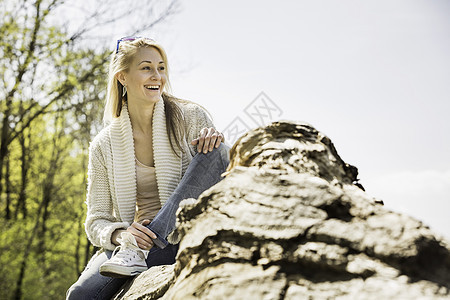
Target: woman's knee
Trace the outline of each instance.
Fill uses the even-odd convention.
[[[84,270],[78,279],[69,289],[66,294],[66,299],[109,299],[120,287],[125,282],[120,278],[114,278],[102,276],[98,271],[99,267],[109,258],[110,251],[105,251],[107,252],[100,251],[93,256]]]
[[[206,156],[207,157],[214,160],[217,159],[221,159],[224,164],[224,165],[228,165],[229,161],[229,152],[230,148],[226,145],[223,143],[221,143],[218,148],[214,148],[213,151],[207,153]]]
[[[81,300],[88,299],[109,299],[120,290],[121,287],[126,283],[129,278],[116,278],[104,277],[99,274],[97,277],[92,277],[87,280],[80,280],[70,287],[66,294],[66,299],[72,300],[73,299]]]
[[[89,291],[82,286],[81,285],[73,284],[69,289],[66,294],[66,300],[73,300],[80,299],[78,300],[88,299],[92,299],[92,295],[90,295]]]

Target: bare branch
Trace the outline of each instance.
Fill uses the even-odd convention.
[[[179,3],[177,0],[173,0],[169,5],[167,9],[155,20],[149,24],[144,26],[144,27],[138,29],[134,29],[133,35],[137,34],[139,32],[151,29],[152,28],[158,24],[165,20],[169,17],[177,13],[179,8]]]
[[[37,111],[32,115],[31,115],[27,121],[23,123],[22,127],[19,129],[15,129],[13,135],[12,133],[10,137],[7,142],[10,143],[18,137],[25,129],[29,127],[34,120],[39,116],[49,111],[47,110],[52,104],[66,96],[74,87],[69,84],[63,86],[62,90],[46,104],[44,105]],[[88,80],[92,77],[94,73],[93,71],[105,63],[108,59],[108,57],[106,54],[98,63],[92,66],[92,70],[87,71],[79,80],[80,82],[84,82]]]

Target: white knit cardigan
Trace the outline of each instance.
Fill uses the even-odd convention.
[[[131,124],[126,104],[124,104],[120,117],[116,118],[96,136],[90,145],[88,172],[87,205],[87,215],[85,226],[87,236],[93,245],[112,251],[115,247],[111,240],[112,233],[117,229],[126,229],[134,220],[136,209],[136,181],[134,144]],[[196,148],[190,144],[193,139],[197,138],[201,129],[205,127],[213,127],[212,121],[201,107],[193,103],[178,103],[183,113],[186,131],[185,137],[181,142],[184,151],[179,151],[178,156],[172,150],[167,133],[164,106],[164,102],[162,99],[155,104],[152,123],[153,145],[156,178],[161,205],[163,205],[176,188],[196,152]]]

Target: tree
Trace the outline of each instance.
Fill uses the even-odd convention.
[[[85,215],[84,200],[88,142],[101,126],[102,103],[105,96],[106,72],[111,50],[107,45],[113,33],[103,34],[110,25],[125,21],[130,35],[146,31],[163,22],[178,10],[178,0],[171,0],[161,7],[158,2],[148,0],[131,2],[123,0],[86,2],[81,5],[74,1],[54,0],[0,0],[0,205],[2,213],[0,217],[0,261],[3,270],[0,275],[0,289],[6,298],[59,298],[76,278],[94,249],[87,242],[82,225]],[[62,17],[72,10],[79,12],[80,18],[78,22]]]

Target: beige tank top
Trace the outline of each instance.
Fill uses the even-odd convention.
[[[155,169],[154,167],[150,167],[143,164],[136,159],[136,169],[137,191],[136,212],[135,217],[135,221],[139,223],[146,219],[152,221],[155,216],[160,209],[161,205],[158,193]]]

